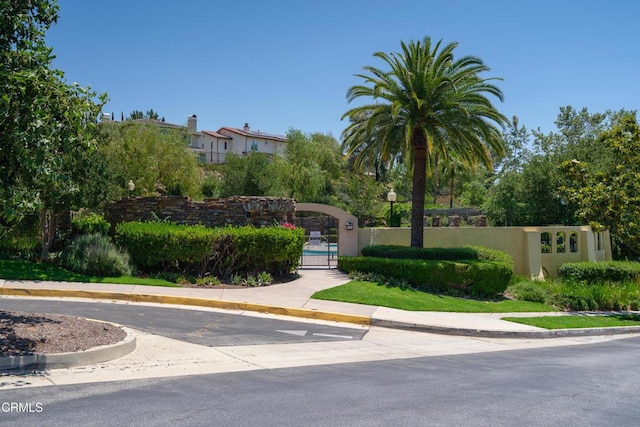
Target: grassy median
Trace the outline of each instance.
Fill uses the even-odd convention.
[[[505,299],[495,300],[489,300],[462,298],[445,295],[427,293],[407,288],[401,288],[374,282],[353,280],[344,285],[320,291],[314,294],[312,298],[327,300],[347,302],[394,308],[412,311],[432,311],[482,313],[537,312],[544,312],[557,311],[556,309],[545,304]]]

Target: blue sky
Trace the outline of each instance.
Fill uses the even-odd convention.
[[[339,118],[350,108],[345,96],[348,88],[361,82],[354,75],[367,65],[384,66],[372,56],[375,51],[397,52],[401,41],[418,40],[426,36],[446,42],[458,42],[457,55],[474,55],[482,58],[492,71],[485,75],[505,79],[498,84],[505,94],[505,102],[496,101],[497,108],[508,117],[516,115],[528,129],[555,130],[554,122],[560,106],[586,107],[592,112],[621,109],[636,110],[639,102],[640,32],[636,21],[640,13],[640,2],[628,0],[534,1],[493,0],[478,1],[456,0],[375,0],[219,1],[197,0],[166,1],[158,0],[119,0],[99,1],[60,0],[60,19],[46,36],[56,55],[55,66],[66,73],[66,79],[108,94],[110,100],[103,111],[116,114],[152,108],[172,123],[185,124],[188,115],[197,114],[199,130],[216,130],[223,126],[242,127],[246,121],[254,129],[283,135],[290,127],[307,132],[331,133],[338,139],[347,123]]]

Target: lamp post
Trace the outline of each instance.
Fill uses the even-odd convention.
[[[394,227],[394,222],[393,217],[394,219],[393,210],[393,206],[397,199],[397,195],[392,188],[387,195],[387,199],[390,203],[390,226]]]
[[[133,180],[129,180],[128,184],[129,198],[131,198],[133,194],[133,192],[135,188],[135,182],[134,184]]]

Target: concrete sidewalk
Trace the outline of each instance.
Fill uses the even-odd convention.
[[[299,270],[300,278],[291,282],[263,287],[239,289],[174,288],[134,285],[121,285],[86,283],[0,280],[0,295],[76,298],[86,298],[185,305],[234,310],[251,311],[313,319],[325,320],[443,334],[495,338],[545,338],[624,334],[640,332],[640,327],[598,328],[557,330],[551,331],[501,320],[505,316],[564,315],[566,313],[470,313],[414,312],[383,307],[310,299],[315,292],[344,284],[350,280],[346,275],[334,269],[306,269]]]

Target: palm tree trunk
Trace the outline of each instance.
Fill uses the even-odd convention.
[[[426,136],[422,129],[418,128],[413,131],[412,139],[413,157],[414,161],[412,198],[411,235],[411,247],[423,248],[424,244],[424,214],[426,181],[426,174],[427,152]]]
[[[450,183],[450,209],[453,209],[454,195],[454,178],[452,175]]]
[[[437,196],[439,192],[439,173],[438,169],[439,157],[438,153],[435,153],[434,157],[433,174],[434,183],[433,192],[433,204],[437,204]]]

